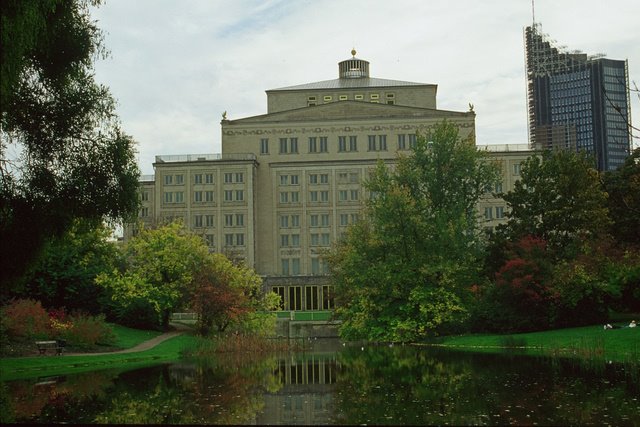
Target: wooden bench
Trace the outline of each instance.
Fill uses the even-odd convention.
[[[51,340],[47,341],[36,341],[35,343],[37,347],[40,354],[43,355],[47,353],[45,352],[49,349],[55,350],[56,355],[62,355],[66,342],[63,340]]]

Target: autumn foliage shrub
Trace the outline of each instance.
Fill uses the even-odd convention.
[[[481,291],[476,288],[473,292],[477,299],[477,304],[472,310],[472,330],[477,331],[485,330],[495,332],[521,332],[545,329],[550,326],[552,310],[556,295],[550,287],[551,273],[551,265],[547,257],[547,245],[544,240],[531,236],[526,236],[509,247],[508,258],[495,274],[493,283]]]
[[[1,309],[1,320],[3,324],[3,329],[6,333],[9,339],[31,339],[46,338],[50,335],[51,331],[49,316],[47,312],[42,306],[40,302],[29,299],[15,299]]]
[[[93,316],[83,313],[77,312],[69,315],[69,321],[72,326],[64,331],[61,335],[67,342],[67,344],[78,348],[87,349],[100,344],[105,345],[114,344],[116,338],[112,328],[106,323],[103,315]]]
[[[2,327],[0,328],[1,340],[5,345],[7,341],[47,339],[66,339],[67,344],[79,348],[89,348],[99,344],[114,344],[115,336],[111,327],[106,323],[103,315],[93,316],[79,312],[67,314],[64,309],[54,309],[47,312],[42,306],[40,302],[29,299],[20,299],[12,301],[0,310]]]

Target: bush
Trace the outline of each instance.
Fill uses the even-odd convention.
[[[68,345],[80,348],[90,348],[100,344],[107,345],[114,344],[116,340],[115,334],[112,328],[106,323],[103,315],[93,316],[83,313],[76,312],[69,316],[69,321],[72,326],[64,331],[61,336],[66,340]]]
[[[48,338],[52,333],[48,314],[39,301],[35,301],[30,299],[17,299],[12,301],[1,310],[1,318],[3,325],[2,329],[10,339],[22,338],[29,339]]]
[[[152,305],[146,300],[142,298],[131,298],[127,305],[121,305],[114,308],[114,317],[118,324],[132,328],[148,330],[161,330],[162,328],[159,315]]]

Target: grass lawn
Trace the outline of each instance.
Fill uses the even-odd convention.
[[[177,337],[170,339],[147,351],[123,354],[89,355],[37,356],[0,358],[0,380],[7,380],[43,376],[62,375],[109,368],[132,368],[180,359],[182,351],[193,347],[196,339],[187,333]],[[161,332],[155,331],[138,330],[112,324],[116,337],[116,341],[113,349],[121,349],[130,348],[161,334]]]
[[[487,351],[500,351],[505,348],[522,348],[550,354],[567,355],[590,358],[602,358],[613,361],[638,363],[640,359],[640,328],[627,328],[604,330],[602,325],[601,325],[508,335],[468,335],[441,337],[431,340],[427,344],[466,349],[474,351],[482,350]]]
[[[147,351],[121,354],[65,356],[43,356],[8,358],[0,359],[0,381],[46,376],[63,375],[110,368],[124,368],[128,369],[177,360],[181,357],[181,352],[193,346],[195,340],[193,336],[184,334],[168,340]]]
[[[114,331],[116,338],[115,347],[122,349],[132,348],[139,344],[162,334],[162,332],[158,331],[142,330],[134,329],[115,324],[110,324]]]

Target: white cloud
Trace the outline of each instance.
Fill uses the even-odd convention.
[[[337,62],[347,58],[352,47],[358,50],[357,56],[371,61],[371,75],[376,77],[438,84],[438,108],[467,111],[469,101],[475,105],[478,143],[526,143],[526,124],[523,28],[531,23],[531,2],[527,0],[428,0],[299,0],[178,1],[174,0],[110,0],[93,13],[106,34],[105,43],[113,57],[97,64],[97,79],[109,86],[119,102],[118,110],[125,130],[139,142],[140,160],[143,173],[153,173],[151,164],[155,155],[215,152],[220,150],[220,117],[225,110],[231,119],[266,113],[266,89],[337,78]],[[590,54],[601,52],[614,59],[629,58],[630,80],[640,83],[640,31],[637,24],[640,3],[635,0],[619,0],[613,4],[596,0],[537,0],[536,19],[551,36],[570,49],[580,49]],[[635,124],[640,128],[640,100],[632,95]]]

